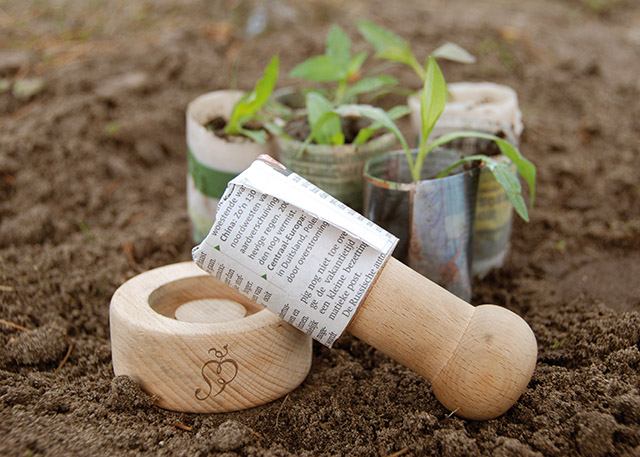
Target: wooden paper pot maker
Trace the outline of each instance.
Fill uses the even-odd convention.
[[[279,398],[297,387],[306,377],[311,365],[312,345],[309,337],[223,283],[202,271],[191,261],[155,269],[136,276],[121,286],[113,295],[110,308],[111,344],[115,375],[128,375],[148,393],[156,397],[158,407],[187,412],[228,412],[257,406]]]

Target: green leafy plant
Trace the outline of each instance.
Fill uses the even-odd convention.
[[[340,121],[340,116],[354,116],[363,117],[359,110],[366,109],[368,105],[341,105],[350,107],[346,109],[336,109],[332,103],[322,95],[316,92],[311,92],[306,96],[307,115],[308,121],[311,129],[311,133],[301,147],[300,154],[302,154],[307,145],[314,141],[318,144],[337,145],[343,145],[345,140]],[[384,125],[374,119],[374,122],[366,127],[360,129],[351,145],[357,146],[363,144],[370,139],[372,135]],[[410,110],[408,106],[397,106],[384,113],[387,119],[395,119],[409,114]],[[359,109],[354,109],[355,106],[359,107]]]
[[[265,129],[272,133],[281,134],[279,127],[266,115],[262,111],[263,107],[266,105],[270,98],[276,83],[278,77],[279,67],[279,56],[274,56],[267,66],[263,74],[252,91],[246,94],[235,104],[225,127],[224,132],[228,135],[243,135],[258,143],[264,144],[268,135]],[[257,121],[265,128],[256,130],[246,128],[246,124],[252,121]]]
[[[351,55],[351,41],[346,33],[338,25],[333,25],[327,35],[325,53],[308,59],[298,65],[290,72],[290,76],[297,77],[313,82],[324,83],[335,83],[336,87],[333,91],[333,104],[338,105],[345,102],[353,102],[358,95],[375,92],[398,83],[395,77],[387,75],[379,75],[362,77],[361,68],[369,54],[364,52]]]
[[[379,108],[362,105],[343,105],[321,116],[311,133],[312,137],[322,128],[322,124],[333,117],[355,112],[372,120],[376,123],[392,132],[398,138],[405,152],[413,180],[419,182],[424,161],[433,149],[459,138],[474,137],[494,141],[502,153],[512,161],[520,174],[528,184],[530,192],[530,206],[534,205],[536,170],[534,165],[520,154],[517,148],[506,141],[496,136],[480,132],[462,131],[446,134],[429,143],[428,138],[443,110],[446,102],[446,82],[434,57],[428,57],[425,73],[425,81],[421,96],[421,138],[415,162],[406,140],[388,113]],[[462,164],[479,161],[492,173],[498,183],[505,189],[507,197],[517,212],[525,221],[529,221],[527,206],[522,196],[522,188],[518,177],[511,169],[509,164],[503,163],[485,155],[473,155],[462,158],[438,174],[436,178],[445,177],[453,170]]]
[[[335,107],[345,103],[352,103],[365,94],[373,95],[397,84],[396,78],[388,75],[362,76],[361,68],[369,54],[363,52],[351,55],[351,42],[347,34],[338,25],[332,25],[326,39],[325,53],[308,59],[296,66],[289,74],[293,77],[298,77],[315,83],[334,83],[327,91],[317,90],[307,91],[305,98],[305,105],[307,112],[307,120],[313,134],[308,138],[300,152],[313,140],[317,144],[342,145],[346,142],[339,116],[334,111]],[[370,125],[360,130],[352,144],[356,146],[365,142],[382,126]],[[408,107],[396,107],[387,114],[394,119],[409,113]]]
[[[393,62],[400,63],[411,67],[424,83],[426,76],[426,66],[428,59],[424,66],[420,64],[412,50],[410,44],[405,40],[391,31],[367,20],[361,20],[357,22],[357,26],[360,33],[373,47],[376,51],[375,57]],[[447,42],[432,52],[430,57],[445,59],[461,63],[475,63],[475,57],[458,45],[451,42]]]

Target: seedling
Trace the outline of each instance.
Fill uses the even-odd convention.
[[[319,130],[324,122],[332,117],[355,112],[370,119],[391,131],[399,140],[405,152],[413,181],[420,181],[423,161],[433,149],[459,138],[480,138],[490,140],[496,143],[502,153],[512,161],[529,186],[530,194],[530,207],[534,203],[536,170],[535,166],[520,154],[517,148],[499,137],[481,132],[465,131],[453,132],[442,136],[430,143],[428,141],[429,135],[444,109],[447,91],[445,79],[434,57],[428,57],[425,73],[425,81],[421,96],[421,137],[415,162],[413,158],[408,143],[389,114],[382,109],[364,105],[343,105],[326,114],[317,122],[316,129],[312,131],[312,137]],[[477,154],[462,158],[438,174],[435,178],[445,177],[453,170],[462,164],[479,161],[493,174],[496,180],[504,189],[508,198],[522,219],[529,221],[527,206],[521,194],[522,188],[519,180],[508,164],[500,162],[485,155]]]
[[[351,54],[351,42],[347,34],[338,25],[333,25],[327,36],[325,54],[313,57],[299,64],[290,72],[290,76],[302,78],[308,81],[323,83],[336,83],[337,87],[333,91],[333,104],[337,105],[347,102],[354,102],[357,96],[366,93],[372,93],[397,83],[396,78],[388,75],[381,75],[361,77],[361,68],[368,55],[365,51],[354,55]]]
[[[419,63],[408,42],[399,36],[389,30],[377,25],[371,21],[361,20],[356,24],[361,35],[373,46],[376,51],[375,57],[386,60],[407,65],[414,70],[414,71],[423,82],[426,80],[426,66]],[[458,45],[451,42],[447,42],[432,52],[431,57],[444,59],[461,63],[475,63],[475,57]]]
[[[344,135],[341,128],[340,115],[359,115],[359,113],[345,108],[337,112],[330,101],[320,94],[316,92],[311,92],[306,96],[307,115],[309,124],[311,129],[311,133],[301,147],[299,154],[302,154],[307,146],[312,141],[318,144],[337,145],[343,145],[345,141]],[[376,131],[383,127],[381,123],[375,122],[364,128],[360,129],[356,137],[352,143],[355,147],[369,140]],[[406,106],[396,106],[385,113],[388,118],[393,120],[408,114],[411,110]],[[369,105],[342,105],[352,107],[354,106],[365,107]]]
[[[386,75],[381,75],[361,77],[361,68],[368,55],[364,52],[351,55],[351,41],[345,32],[337,25],[332,25],[326,40],[326,49],[323,55],[313,57],[296,66],[291,72],[291,76],[305,79],[312,82],[325,83],[336,83],[335,87],[330,90],[331,100],[319,91],[312,91],[306,94],[305,102],[307,110],[307,119],[311,129],[315,134],[312,139],[318,144],[341,145],[345,143],[345,137],[342,131],[340,120],[337,116],[330,116],[316,129],[316,124],[324,115],[343,103],[354,103],[362,94],[372,94],[397,84],[396,78]],[[366,142],[377,129],[370,126],[360,131],[354,142],[355,146]],[[399,107],[387,113],[394,119],[409,113],[409,109],[405,107]],[[305,146],[310,142],[305,142]]]
[[[264,144],[266,140],[267,136],[266,130],[272,133],[280,134],[280,129],[266,116],[261,111],[270,98],[276,83],[278,77],[279,65],[279,56],[274,56],[267,66],[262,76],[252,91],[244,95],[235,105],[225,127],[224,132],[228,135],[243,135],[260,144]],[[264,129],[254,130],[245,127],[250,121],[258,121],[264,128]]]

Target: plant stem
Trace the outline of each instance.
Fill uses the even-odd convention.
[[[335,103],[337,105],[339,105],[342,101],[345,95],[347,87],[347,79],[341,79],[338,84],[338,86],[336,90]]]
[[[419,181],[420,179],[420,168],[416,168],[417,163],[419,159],[419,154],[416,160],[416,163],[414,164],[411,153],[410,149],[406,148],[405,147],[405,151],[409,165],[413,181]],[[417,176],[416,174],[417,171]]]
[[[485,165],[487,161],[491,159],[481,154],[475,154],[477,155],[472,155],[464,157],[449,166],[437,175],[435,179],[446,177],[452,170],[461,165],[469,162],[480,161]]]
[[[419,181],[421,176],[421,171],[424,161],[433,148],[433,145],[426,146],[426,141],[421,141],[421,145],[417,155],[415,164],[411,169],[412,174],[415,181]]]
[[[416,73],[420,78],[423,83],[424,83],[426,77],[426,73],[424,68],[423,67],[417,60],[414,55],[411,55],[411,60],[409,64],[411,67]]]
[[[456,162],[446,168],[441,172],[437,175],[435,179],[438,179],[446,177],[450,172],[458,166],[465,162],[465,160],[464,159]]]

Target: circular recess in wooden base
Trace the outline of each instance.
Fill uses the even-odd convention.
[[[312,344],[310,337],[291,326],[274,314],[252,302],[235,290],[201,270],[191,261],[158,268],[141,274],[124,283],[113,295],[110,308],[110,320],[113,366],[116,375],[128,375],[147,392],[157,398],[156,405],[167,409],[186,412],[228,412],[257,406],[279,398],[294,389],[304,380],[311,366]]]

